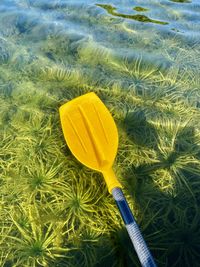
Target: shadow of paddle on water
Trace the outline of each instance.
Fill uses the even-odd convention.
[[[136,213],[136,219],[155,259],[159,258],[161,261],[156,263],[160,266],[196,266],[200,259],[199,247],[200,243],[198,224],[200,223],[199,206],[200,202],[199,199],[200,185],[199,180],[200,176],[199,161],[200,146],[199,146],[196,138],[194,125],[190,122],[183,124],[174,120],[174,125],[168,125],[164,119],[160,123],[160,128],[155,124],[148,121],[143,111],[137,111],[128,113],[124,121],[124,128],[130,141],[137,147],[136,154],[138,150],[149,151],[148,155],[153,151],[153,155],[146,162],[134,163],[127,167],[123,176],[124,185],[133,202]],[[162,135],[166,132],[166,136]]]

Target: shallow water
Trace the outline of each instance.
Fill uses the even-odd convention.
[[[91,49],[90,54],[92,55],[93,50],[99,50],[103,57],[110,55],[115,57],[125,58],[128,60],[142,56],[143,61],[166,69],[173,65],[175,57],[181,52],[186,51],[194,46],[198,46],[200,37],[199,24],[199,16],[200,6],[196,0],[191,3],[176,3],[167,1],[152,1],[147,4],[139,5],[139,2],[122,1],[107,4],[99,3],[94,1],[1,1],[1,62],[7,65],[13,63],[21,66],[19,68],[26,68],[26,64],[34,63],[36,60],[43,65],[59,63],[61,62],[66,65],[79,67],[82,71],[86,66],[89,73],[91,69],[92,62],[84,64],[81,60],[81,55],[77,52],[82,49]],[[138,6],[148,9],[147,11],[138,11],[133,9]],[[176,62],[175,66],[183,67],[183,62]],[[192,66],[194,62],[188,62],[188,67]],[[193,49],[189,52],[195,57]],[[97,71],[96,75],[101,75],[101,71]],[[108,75],[104,75],[106,80]]]
[[[139,266],[136,256],[132,256],[132,249],[124,250],[128,239],[120,223],[116,222],[117,215],[114,204],[108,195],[101,177],[79,165],[67,149],[61,133],[58,112],[59,106],[69,100],[84,93],[92,91],[96,92],[110,109],[117,123],[120,138],[119,153],[116,162],[116,168],[137,218],[159,266],[199,266],[200,258],[199,217],[200,167],[200,111],[200,4],[198,0],[109,1],[79,0],[70,1],[58,0],[0,0],[0,132],[1,138],[0,165],[2,196],[0,206],[2,239],[0,243],[1,258],[0,266],[82,266]],[[62,248],[70,248],[76,247],[76,252],[67,252]],[[69,254],[72,258],[66,261],[64,257]],[[103,189],[101,194],[97,189],[100,185]],[[93,176],[98,181],[90,183]],[[37,239],[50,241],[40,243]],[[107,209],[112,219],[107,218]],[[96,192],[94,196],[88,188]],[[87,180],[83,183],[80,176]]]

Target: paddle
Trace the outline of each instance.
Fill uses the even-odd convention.
[[[121,215],[127,229],[129,235],[137,254],[142,266],[147,267],[155,267],[156,265],[146,244],[125,198],[121,189],[122,188],[113,171],[112,167],[118,148],[118,134],[116,125],[109,111],[95,93],[91,92],[74,99],[61,106],[59,110],[62,128],[66,142],[73,155],[82,163],[88,167],[102,173],[103,175],[109,191],[113,196],[119,209]]]

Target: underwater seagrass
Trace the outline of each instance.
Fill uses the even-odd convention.
[[[164,25],[168,24],[168,22],[164,22],[156,20],[151,19],[149,18],[145,15],[138,14],[136,15],[131,15],[127,14],[119,13],[115,11],[116,9],[116,8],[110,5],[98,4],[96,4],[96,5],[105,9],[108,13],[113,15],[119,17],[130,19],[137,20],[135,21],[148,22],[155,23]],[[138,8],[134,9],[134,10],[138,11],[142,11],[140,10],[142,9],[138,10]]]
[[[0,266],[5,267],[39,267],[43,266],[62,267],[66,266],[75,267],[111,267],[140,266],[137,258],[129,244],[129,240],[114,203],[108,192],[101,176],[78,163],[71,154],[63,138],[59,120],[58,108],[65,102],[85,93],[93,91],[99,96],[111,112],[117,125],[119,133],[119,149],[114,168],[123,186],[136,219],[158,265],[162,267],[198,267],[200,260],[199,214],[200,204],[200,106],[199,96],[200,58],[199,34],[200,30],[198,12],[200,8],[197,0],[186,3],[167,1],[150,1],[144,5],[136,1],[123,1],[123,5],[112,1],[103,4],[93,1],[77,1],[69,2],[58,0],[49,1],[45,0],[2,0],[0,6],[0,186]]]

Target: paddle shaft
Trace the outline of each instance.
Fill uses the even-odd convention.
[[[121,189],[117,187],[116,187],[112,190],[112,194],[115,200],[121,215],[124,222],[130,238],[137,254],[140,261],[142,267],[156,267],[156,265],[152,256],[148,248],[144,239],[143,238],[139,228],[136,222],[128,204]]]

